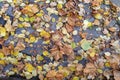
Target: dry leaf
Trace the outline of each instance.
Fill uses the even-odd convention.
[[[60,16],[65,16],[67,14],[65,10],[61,9],[60,10],[59,8],[58,13]]]
[[[75,3],[71,0],[69,1],[65,4],[65,7],[68,9],[73,9],[75,7]]]
[[[39,74],[39,78],[40,80],[44,80],[44,76],[41,74]]]
[[[74,27],[75,25],[75,18],[73,17],[68,17],[67,20],[68,24]]]
[[[78,71],[82,71],[83,69],[83,65],[82,64],[78,64],[76,67],[77,72]]]
[[[114,78],[116,80],[120,80],[120,71],[115,70],[114,72],[113,70]]]
[[[29,4],[31,5],[26,5],[22,10],[23,15],[24,14],[29,14],[27,15],[32,16],[39,11],[38,6],[37,5]]]
[[[20,51],[25,49],[25,47],[24,43],[23,43],[19,41],[16,46],[15,49],[15,50]]]
[[[112,75],[112,72],[107,70],[103,72],[103,75],[109,80],[111,75]]]
[[[46,77],[51,78],[55,77],[57,73],[55,70],[50,70],[46,75]]]
[[[84,39],[87,37],[87,33],[79,32],[80,36]]]
[[[63,80],[64,76],[63,74],[59,73],[57,73],[56,76],[57,80]]]
[[[22,62],[18,62],[17,67],[18,71],[22,70],[24,68],[24,64]]]
[[[73,31],[73,27],[71,25],[67,24],[65,25],[67,32],[72,32]]]
[[[96,72],[96,68],[94,64],[92,63],[87,63],[85,69],[84,68],[84,73],[88,73],[87,74],[91,73],[95,73]]]
[[[15,31],[15,29],[11,24],[11,20],[7,20],[7,23],[5,25],[6,31],[11,32],[11,31]]]
[[[110,31],[113,32],[117,31],[116,30],[116,28],[115,27],[111,27],[107,29]]]

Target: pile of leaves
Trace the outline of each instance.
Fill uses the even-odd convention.
[[[27,79],[31,79],[37,76],[41,80],[86,80],[90,79],[99,80],[97,79],[104,80],[120,80],[120,8],[117,4],[112,1],[108,0],[0,0],[0,77],[9,77],[15,75],[19,75]]]

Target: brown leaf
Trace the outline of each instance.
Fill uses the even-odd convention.
[[[96,19],[94,22],[94,25],[100,25],[100,21]]]
[[[75,26],[75,18],[73,17],[68,17],[67,20],[68,24],[72,26]]]
[[[116,28],[115,27],[111,27],[107,29],[110,31],[113,32],[117,31],[116,30]]]
[[[59,73],[57,73],[56,76],[57,80],[63,80],[64,76],[63,74]]]
[[[15,50],[20,51],[25,49],[25,45],[21,42],[19,41],[16,46],[15,49]]]
[[[22,70],[23,69],[25,65],[21,62],[18,62],[17,67],[18,71]]]
[[[41,74],[39,74],[39,78],[40,80],[44,80],[44,76]]]
[[[72,32],[73,31],[73,27],[68,24],[65,25],[67,31],[70,32]]]
[[[75,7],[75,3],[71,0],[69,1],[65,4],[65,7],[68,9],[73,9]]]
[[[79,33],[82,38],[85,39],[87,37],[87,33],[79,32],[81,33]]]
[[[103,75],[109,80],[111,75],[112,75],[112,72],[109,70],[107,70],[103,72]]]
[[[78,64],[76,67],[77,72],[78,71],[82,71],[83,69],[83,65],[82,64]]]
[[[92,63],[87,63],[85,69],[84,68],[84,73],[88,73],[87,74],[91,73],[95,73],[96,72],[96,68],[94,64]]]
[[[119,67],[120,56],[118,55],[112,55],[111,58],[108,58],[109,63],[110,61],[110,66],[114,69],[118,69]]]
[[[3,44],[4,43],[4,39],[2,38],[0,38],[0,44]]]
[[[50,70],[46,75],[46,77],[51,78],[55,77],[57,73],[55,70]]]
[[[23,15],[24,14],[28,14],[26,15],[32,16],[40,10],[38,9],[37,5],[29,4],[31,5],[26,5],[22,10]]]
[[[75,23],[75,26],[82,26],[83,25],[82,22],[78,21]]]
[[[10,51],[7,47],[3,47],[1,51],[0,49],[0,52],[5,53],[3,54],[7,56],[8,55],[10,55]]]
[[[67,14],[65,10],[64,9],[60,9],[59,8],[58,13],[60,16],[65,16]]]
[[[114,72],[113,70],[114,78],[116,80],[120,80],[120,71],[115,70]]]
[[[68,54],[66,55],[71,55],[72,52],[73,54],[73,50],[71,46],[66,44],[64,44],[63,49],[64,53]]]

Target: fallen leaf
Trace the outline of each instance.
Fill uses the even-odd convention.
[[[6,28],[0,26],[0,36],[6,36]]]
[[[82,71],[83,69],[83,65],[82,64],[78,64],[76,67],[77,72],[78,71]]]
[[[75,25],[75,18],[73,17],[68,17],[67,20],[68,24],[74,27]]]
[[[15,50],[20,51],[25,49],[25,47],[24,43],[23,43],[19,41],[16,46],[15,49]]]
[[[23,15],[24,14],[29,14],[27,15],[32,16],[39,11],[38,6],[34,4],[28,4],[30,5],[26,5],[22,10]]]
[[[50,37],[50,33],[46,32],[48,31],[43,30],[40,32],[40,36],[48,39]]]
[[[71,0],[69,1],[65,4],[65,7],[68,9],[73,9],[75,7],[75,3]]]
[[[119,80],[120,78],[120,71],[115,70],[114,72],[113,70],[114,78],[115,80]]]
[[[113,32],[117,31],[116,30],[116,28],[115,27],[111,27],[107,29],[110,31]]]
[[[84,68],[84,73],[88,73],[87,74],[91,73],[95,73],[97,69],[96,68],[94,64],[92,63],[87,63],[85,69]]]
[[[91,43],[92,42],[87,41],[89,40],[83,39],[81,42],[81,46],[83,50],[87,50],[91,48],[91,45],[90,47]]]
[[[73,31],[73,27],[71,25],[67,24],[65,26],[68,33],[69,31],[69,33]]]
[[[57,74],[58,73],[54,70],[50,70],[46,75],[46,77],[51,78],[55,77]]]
[[[25,66],[25,70],[29,72],[31,72],[35,69],[32,64],[28,63],[26,63]]]
[[[21,62],[18,62],[17,66],[16,64],[18,71],[19,71],[23,69],[25,65]]]
[[[76,48],[76,43],[74,42],[72,42],[71,45],[73,49]]]
[[[65,10],[63,9],[58,9],[58,14],[61,16],[65,16],[67,14]]]
[[[7,23],[5,25],[6,31],[11,32],[11,31],[15,31],[15,26],[14,28],[11,24],[11,20],[7,20]]]

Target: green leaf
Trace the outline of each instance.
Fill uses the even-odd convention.
[[[73,49],[76,48],[76,43],[74,42],[72,42],[71,45]]]
[[[91,46],[91,42],[88,41],[84,39],[84,40],[81,41],[81,45],[82,49],[87,50],[91,48],[90,44]]]

